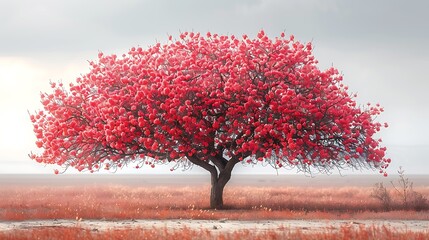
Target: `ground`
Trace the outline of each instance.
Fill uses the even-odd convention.
[[[410,209],[403,209],[398,196],[390,189],[394,202],[390,211],[384,211],[380,202],[369,196],[375,182],[384,182],[387,187],[390,181],[395,181],[395,175],[387,179],[377,175],[324,176],[308,177],[297,175],[236,175],[226,189],[225,194],[226,210],[216,210],[208,209],[209,177],[204,175],[157,176],[149,175],[0,175],[0,185],[2,189],[0,197],[0,239],[31,239],[31,236],[51,236],[56,233],[61,233],[69,239],[81,238],[83,233],[85,238],[102,239],[103,233],[128,239],[165,238],[170,234],[191,237],[188,239],[233,239],[238,236],[247,239],[267,239],[278,239],[307,236],[328,239],[334,236],[358,236],[354,239],[363,239],[369,235],[375,238],[388,239],[393,236],[399,239],[404,235],[409,239],[429,239],[429,210],[417,211]],[[414,189],[429,198],[429,176],[409,176],[414,183]]]

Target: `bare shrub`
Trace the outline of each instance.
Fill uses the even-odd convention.
[[[405,175],[405,170],[402,169],[402,167],[399,167],[398,174],[399,174],[399,178],[397,182],[397,186],[392,180],[391,183],[392,185],[400,197],[404,208],[407,209],[413,209],[417,211],[424,210],[428,208],[429,208],[427,198],[420,193],[414,191],[413,186],[413,182],[408,179]]]
[[[397,186],[392,180],[391,183],[393,187],[396,191],[401,199],[404,208],[408,208],[409,200],[413,191],[413,184],[409,179],[405,177],[405,176],[404,172],[406,171],[401,168],[403,167],[399,167],[398,174],[399,174],[399,178],[397,182]]]
[[[384,183],[376,183],[374,186],[370,195],[371,197],[376,199],[380,201],[381,202],[383,207],[386,211],[390,210],[392,201],[391,195],[390,194],[386,187],[382,184]]]

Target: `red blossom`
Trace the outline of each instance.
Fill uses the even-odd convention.
[[[52,93],[42,93],[41,98],[44,109],[30,116],[37,140],[36,145],[44,150],[39,154],[31,154],[32,158],[39,162],[75,167],[81,171],[86,169],[97,170],[101,168],[109,169],[127,162],[150,158],[152,163],[167,161],[184,161],[188,159],[198,159],[214,164],[215,158],[226,160],[237,159],[254,164],[256,159],[270,162],[274,166],[293,166],[305,171],[312,169],[329,169],[340,166],[369,166],[384,170],[390,159],[385,159],[385,150],[374,137],[383,125],[374,120],[383,110],[379,105],[360,108],[342,81],[342,77],[335,68],[320,70],[312,53],[312,46],[295,41],[294,37],[269,39],[262,30],[256,38],[227,36],[208,33],[204,36],[197,33],[183,32],[175,42],[170,35],[167,45],[157,44],[146,49],[134,48],[121,57],[99,53],[97,61],[90,62],[91,70],[68,87],[52,83]]]

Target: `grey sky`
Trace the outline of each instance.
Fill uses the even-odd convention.
[[[384,106],[386,111],[380,118],[381,122],[388,121],[391,127],[382,131],[381,135],[388,148],[388,153],[394,162],[389,172],[394,173],[400,164],[409,172],[427,174],[429,166],[424,154],[429,150],[429,128],[427,124],[429,117],[429,106],[427,102],[429,55],[429,32],[428,1],[367,1],[320,0],[210,1],[160,1],[152,0],[92,1],[18,0],[12,1],[0,0],[0,106],[2,113],[0,128],[0,173],[11,172],[51,172],[51,168],[42,168],[27,158],[27,153],[35,149],[31,125],[26,111],[40,108],[38,93],[48,89],[48,81],[53,80],[71,81],[88,71],[87,60],[95,59],[98,51],[120,54],[137,45],[145,47],[156,42],[165,42],[169,33],[175,36],[181,31],[194,31],[253,36],[263,28],[272,38],[284,31],[302,41],[312,41],[315,47],[314,54],[323,68],[333,65],[344,74],[345,82],[353,92],[358,92],[358,103],[378,102]]]

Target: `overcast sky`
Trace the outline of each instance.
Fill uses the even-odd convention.
[[[295,35],[296,39],[303,42],[313,41],[314,55],[320,62],[319,67],[324,69],[332,65],[341,71],[350,90],[359,94],[357,102],[364,104],[368,102],[379,103],[385,107],[385,113],[378,119],[382,122],[388,122],[390,127],[380,133],[388,150],[388,155],[394,161],[388,172],[395,173],[399,166],[403,166],[408,173],[427,174],[429,170],[429,159],[426,155],[429,150],[429,107],[427,99],[429,88],[428,78],[429,62],[429,1],[405,1],[389,0],[379,1],[325,0],[288,0],[234,1],[227,0],[203,1],[122,0],[118,1],[98,0],[89,1],[25,0],[0,0],[0,173],[52,173],[53,167],[39,165],[28,158],[27,153],[36,149],[35,140],[27,110],[32,112],[41,108],[39,91],[49,91],[49,81],[71,82],[89,70],[88,60],[95,60],[98,52],[122,54],[134,46],[146,47],[157,42],[166,42],[168,34],[176,36],[182,31],[191,31],[254,36],[262,28],[272,38],[283,32]],[[274,170],[249,169],[255,173],[262,171],[269,173]],[[165,169],[160,168],[157,172],[168,173]],[[241,168],[237,172],[246,172],[248,168]]]

